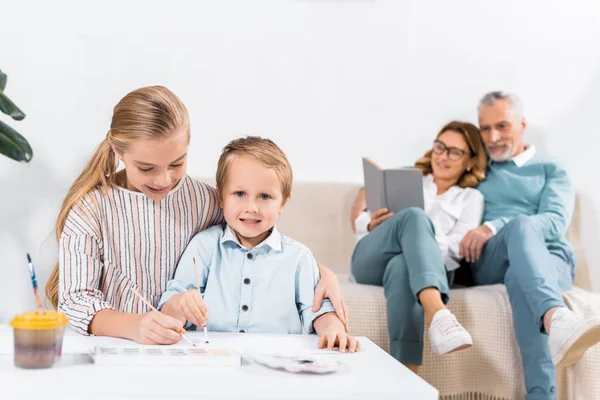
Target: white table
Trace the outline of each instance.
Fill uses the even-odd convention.
[[[94,365],[87,354],[94,345],[137,345],[131,341],[102,337],[85,337],[68,331],[63,342],[63,355],[61,361],[52,368],[44,370],[24,370],[13,366],[13,329],[6,325],[0,325],[0,400],[35,398],[40,400],[57,399],[65,400],[70,399],[239,399],[404,399],[437,400],[439,396],[438,391],[398,362],[368,339],[360,336],[362,351],[354,354],[327,354],[326,357],[337,357],[345,366],[342,371],[328,375],[293,374],[246,362],[239,368],[179,367],[104,367]],[[242,353],[263,350],[280,351],[284,349],[298,353],[315,352],[317,337],[313,335],[276,335],[213,333],[208,336],[213,346],[234,347]],[[188,336],[200,345],[204,341],[202,332],[189,332]],[[183,341],[174,346],[181,347],[188,346],[187,342]]]

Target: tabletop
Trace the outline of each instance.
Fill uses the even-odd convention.
[[[251,362],[245,356],[240,367],[216,367],[144,366],[140,367],[122,366],[100,366],[93,363],[90,353],[94,346],[142,346],[127,340],[107,337],[83,336],[68,330],[63,341],[63,355],[60,362],[51,368],[43,370],[26,370],[15,367],[13,363],[13,329],[6,325],[0,325],[0,399],[26,398],[53,399],[80,399],[83,395],[86,399],[170,399],[296,399],[404,399],[437,400],[439,395],[437,390],[398,362],[366,337],[358,337],[362,347],[360,352],[352,354],[340,354],[317,349],[318,336],[314,335],[282,335],[210,332],[209,338],[212,346],[233,349],[243,354],[264,354],[307,355],[319,354],[324,357],[334,357],[343,365],[339,372],[328,374],[300,374],[271,369]],[[201,347],[204,342],[203,332],[190,332],[186,335]],[[188,342],[182,341],[172,347],[189,347]]]

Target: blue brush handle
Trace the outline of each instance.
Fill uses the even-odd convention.
[[[32,264],[31,258],[29,254],[27,254],[28,264],[29,262],[29,267],[31,278],[32,284],[34,289],[36,290],[38,289],[35,271]]]

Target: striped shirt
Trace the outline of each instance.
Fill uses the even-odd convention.
[[[140,192],[134,192],[114,185],[108,189],[106,194],[99,189],[95,189],[82,199],[69,213],[59,241],[59,309],[69,317],[71,327],[83,334],[88,334],[89,323],[98,311],[106,309],[129,313],[141,313],[149,311],[143,302],[139,301],[129,288],[135,288],[156,307],[169,281],[174,277],[176,266],[187,245],[198,232],[223,221],[214,188],[185,176],[171,192],[161,201],[152,200]]]

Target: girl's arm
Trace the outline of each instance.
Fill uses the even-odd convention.
[[[168,344],[177,342],[180,337],[178,333],[183,324],[172,318],[152,312],[141,315],[116,312],[112,304],[106,301],[105,296],[100,287],[100,283],[104,280],[103,244],[98,222],[88,199],[83,199],[69,214],[59,241],[59,264],[58,309],[66,314],[73,329],[84,335],[112,336],[134,340],[147,344]]]
[[[314,291],[314,301],[312,311],[316,312],[319,310],[324,299],[328,298],[333,306],[338,317],[347,329],[348,319],[348,313],[344,299],[341,292],[340,283],[335,273],[323,265],[317,264],[320,276],[320,279]]]
[[[104,279],[104,249],[101,231],[89,196],[72,208],[67,217],[64,228],[59,240],[59,254],[58,309],[67,315],[71,327],[80,333],[86,335],[92,332],[89,325],[99,311],[113,309],[113,305],[105,300],[105,295],[99,286]]]
[[[156,311],[152,311],[144,314],[123,313],[108,309],[97,312],[90,324],[90,332],[97,336],[106,336],[122,338],[132,340],[140,343],[153,345],[158,344],[170,344],[177,343],[181,337],[179,333],[182,330],[184,321],[178,320],[169,316]]]
[[[134,314],[122,313],[109,309],[98,311],[89,325],[89,332],[97,336],[106,336],[117,337],[131,340],[135,340],[135,339],[142,314]]]
[[[319,343],[320,348],[327,347],[331,350],[335,346],[339,346],[340,352],[345,352],[347,348],[352,352],[357,350],[357,340],[347,334],[345,326],[336,315],[330,301],[326,300],[319,304],[317,311],[311,310],[310,305],[313,301],[315,294],[315,288],[319,279],[319,272],[313,255],[307,250],[300,260],[295,276],[295,295],[297,307],[302,320],[305,331],[310,334],[316,331],[321,337]]]

